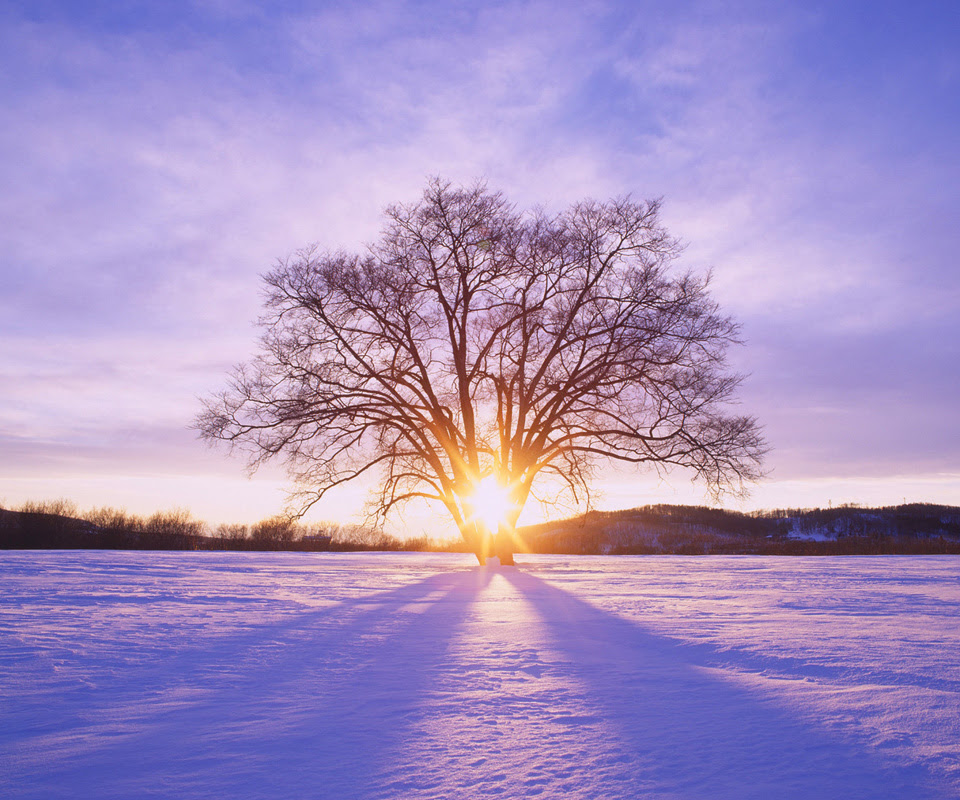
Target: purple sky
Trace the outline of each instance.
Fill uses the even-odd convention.
[[[310,242],[356,250],[377,234],[384,205],[417,198],[430,174],[468,183],[481,175],[520,205],[558,209],[581,197],[663,196],[666,222],[688,245],[685,264],[715,271],[714,295],[742,324],[747,343],[733,358],[749,376],[740,397],[767,427],[770,476],[740,508],[919,501],[960,504],[960,279],[956,253],[960,190],[960,5],[929,2],[502,2],[260,3],[225,0],[59,3],[32,0],[0,8],[0,279],[0,504],[66,496],[85,506],[118,504],[140,513],[182,505],[209,521],[259,519],[282,506],[282,475],[268,471],[248,481],[241,463],[198,442],[188,427],[202,396],[222,386],[228,367],[253,353],[261,275],[275,260]],[[680,472],[664,483],[645,475],[611,474],[601,480],[602,507],[705,500]],[[358,504],[362,488],[319,512],[341,517]]]

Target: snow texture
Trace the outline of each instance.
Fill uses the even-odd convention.
[[[0,552],[0,796],[8,798],[669,798],[954,798],[960,796],[960,568],[959,557],[521,557],[518,568],[480,569],[466,556],[438,554],[291,554],[107,552]]]

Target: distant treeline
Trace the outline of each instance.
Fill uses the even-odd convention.
[[[519,529],[520,551],[563,554],[758,554],[773,555],[960,554],[960,507],[926,504],[911,504],[871,509],[848,505],[824,509],[791,509],[746,513],[703,507],[656,505],[615,512],[592,512],[573,518]],[[222,525],[211,527],[181,510],[140,517],[114,508],[99,508],[81,514],[70,501],[28,503],[15,510],[0,510],[0,549],[127,549],[152,550],[325,551],[465,551],[458,541],[437,541],[424,535],[402,539],[372,528],[324,523],[304,525],[286,517],[274,517],[249,525]]]
[[[657,505],[615,512],[592,512],[572,519],[528,527],[521,532],[528,550],[539,553],[598,554],[757,554],[780,555],[922,554],[960,553],[960,507],[928,504],[908,504],[892,507],[870,508],[846,505],[824,509],[784,509],[747,513],[704,507]]]
[[[344,526],[332,523],[304,524],[283,516],[268,518],[251,525],[222,524],[212,528],[183,510],[160,512],[144,518],[115,508],[100,508],[81,513],[67,500],[39,503],[28,503],[15,510],[0,509],[0,549],[80,549],[169,550],[294,551],[414,551],[451,549],[423,535],[403,540],[379,530],[360,526]]]

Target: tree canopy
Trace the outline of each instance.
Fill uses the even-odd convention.
[[[561,213],[522,212],[486,186],[456,187],[438,179],[430,182],[418,203],[389,207],[382,235],[362,255],[308,248],[278,263],[266,277],[267,299],[261,350],[250,362],[237,368],[227,389],[209,401],[199,423],[203,436],[243,446],[253,467],[268,459],[282,459],[296,482],[303,511],[337,485],[375,475],[380,487],[373,506],[379,516],[414,498],[441,502],[482,562],[491,551],[511,560],[516,517],[539,486],[579,500],[589,495],[591,477],[602,462],[689,468],[716,494],[740,490],[759,475],[764,444],[755,419],[728,411],[741,377],[729,370],[725,351],[738,340],[738,326],[720,311],[708,292],[709,277],[672,269],[681,249],[659,221],[660,201],[580,201]],[[503,505],[499,541],[482,516],[500,497]]]

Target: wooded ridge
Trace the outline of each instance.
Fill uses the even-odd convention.
[[[783,509],[748,513],[698,506],[655,505],[613,512],[595,511],[568,519],[518,529],[523,551],[547,554],[760,554],[807,555],[960,553],[960,507],[930,504],[907,504],[893,507],[867,508],[853,505],[808,509]],[[31,504],[19,510],[0,510],[0,549],[127,549],[152,550],[331,551],[385,550],[463,551],[463,542],[437,541],[423,534],[405,540],[374,529],[328,523],[303,525],[279,516],[250,525],[222,525],[212,528],[182,511],[162,512],[145,519],[113,509],[98,509],[79,518],[62,506]]]

